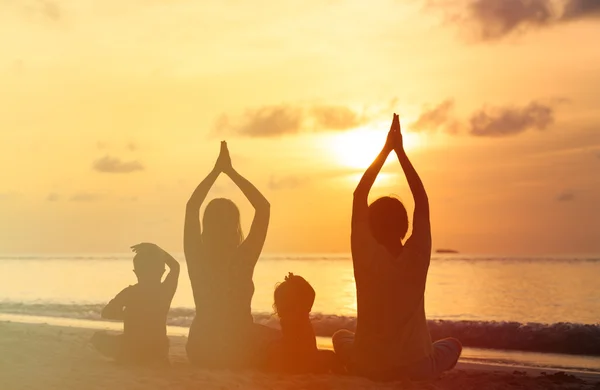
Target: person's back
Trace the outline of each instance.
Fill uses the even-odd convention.
[[[138,283],[124,289],[113,299],[109,302],[102,312],[102,317],[108,319],[121,320],[125,323],[123,335],[113,336],[100,331],[94,335],[92,342],[100,352],[123,363],[135,363],[168,362],[169,343],[166,331],[166,321],[171,302],[177,287],[179,271],[179,264],[168,254],[154,244],[140,244],[132,248],[137,253],[134,259],[134,271],[138,279]],[[161,284],[161,277],[165,270],[165,262],[170,267],[170,272]]]
[[[429,259],[427,252],[427,245],[412,245],[409,241],[399,255],[393,255],[389,250],[366,236],[362,243],[364,247],[353,250],[353,259],[355,266],[355,277],[357,289],[357,304],[358,310],[355,347],[356,364],[365,372],[377,372],[390,367],[404,366],[432,354],[432,343],[427,325],[424,307],[424,291]],[[353,229],[353,236],[361,234]]]
[[[211,254],[203,250],[201,257],[208,260],[196,266],[193,287],[194,298],[197,312],[208,314],[203,317],[197,318],[197,322],[202,322],[207,326],[211,325],[221,327],[243,328],[242,324],[251,325],[253,321],[251,310],[251,302],[255,289],[252,279],[253,267],[237,257],[235,253],[228,259],[217,258],[213,259]]]
[[[158,356],[168,356],[169,343],[166,332],[166,323],[168,312],[170,307],[169,288],[160,283],[144,284],[139,283],[124,289],[125,295],[123,299],[124,306],[123,315],[124,328],[123,337],[123,348],[119,358],[126,361],[133,360],[137,361]]]

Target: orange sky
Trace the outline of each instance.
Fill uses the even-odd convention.
[[[573,0],[564,0],[567,8],[552,8],[544,23],[528,20],[527,10],[484,12],[494,0],[419,1],[311,1],[270,2],[212,1],[141,1],[34,0],[0,2],[0,217],[0,252],[125,252],[131,244],[151,240],[174,252],[181,252],[184,204],[196,185],[212,169],[221,138],[228,140],[235,168],[261,189],[272,203],[272,219],[265,252],[349,252],[350,197],[360,174],[383,143],[393,112],[399,112],[413,161],[422,176],[431,200],[434,245],[474,253],[600,253],[600,110],[600,52],[589,45],[600,40],[600,7],[577,9]],[[411,197],[397,163],[391,158],[372,196],[396,193],[412,208]],[[212,195],[231,197],[240,205],[246,230],[252,217],[250,206],[224,177],[219,179]]]

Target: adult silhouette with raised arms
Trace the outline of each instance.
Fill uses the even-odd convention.
[[[334,349],[351,373],[381,380],[407,378],[415,380],[432,379],[455,365],[462,350],[461,343],[454,339],[447,339],[432,343],[427,324],[424,306],[424,294],[431,253],[431,236],[429,202],[424,186],[405,152],[398,115],[394,114],[393,122],[384,147],[371,166],[367,169],[354,192],[351,226],[351,247],[357,292],[357,321],[356,334],[345,330],[337,331],[333,337]],[[397,198],[383,197],[368,205],[368,196],[378,174],[392,150],[396,152],[414,198],[414,211],[411,236],[403,245],[402,241],[408,230],[408,217],[405,207]]]
[[[196,315],[192,323],[186,348],[189,359],[194,365],[211,368],[239,368],[258,367],[265,363],[267,356],[267,346],[271,338],[277,337],[277,331],[254,323],[251,311],[251,301],[254,293],[253,272],[265,242],[270,216],[270,204],[262,194],[233,168],[226,142],[222,141],[218,159],[212,171],[198,186],[187,203],[184,230],[184,250],[196,308]],[[227,175],[241,190],[256,210],[249,234],[245,240],[241,227],[239,209],[230,199],[214,198],[206,207],[200,228],[199,211],[211,187],[221,173]]]

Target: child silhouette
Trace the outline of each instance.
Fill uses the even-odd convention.
[[[120,335],[111,335],[104,332],[97,332],[92,338],[92,343],[99,352],[122,363],[168,363],[169,342],[166,332],[166,321],[171,302],[177,287],[180,268],[179,263],[170,255],[155,244],[147,243],[142,243],[131,247],[136,254],[133,259],[134,271],[138,280],[137,284],[127,287],[108,303],[101,313],[103,319],[122,320],[124,324],[124,332]],[[165,263],[171,270],[161,284],[161,278],[165,271]]]
[[[282,372],[298,374],[303,373],[343,373],[345,370],[333,351],[318,350],[314,331],[309,317],[315,298],[315,292],[311,285],[302,277],[289,273],[285,280],[276,287],[274,294],[274,309],[279,318],[282,331],[282,341],[274,347],[270,365],[273,370]]]

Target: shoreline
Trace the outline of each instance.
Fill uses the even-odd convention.
[[[185,352],[185,336],[170,335],[171,345],[170,356],[172,367],[163,371],[140,368],[126,369],[108,361],[89,346],[88,341],[95,329],[66,326],[59,326],[40,323],[30,324],[0,320],[0,367],[5,368],[0,379],[0,389],[50,389],[73,390],[82,388],[97,389],[113,388],[118,389],[141,388],[148,390],[170,388],[257,388],[286,389],[315,388],[331,389],[354,388],[374,389],[399,388],[399,382],[377,383],[359,377],[326,375],[296,375],[266,374],[248,371],[217,371],[196,369],[189,365]],[[424,383],[411,383],[409,388],[446,389],[481,388],[508,389],[597,389],[600,384],[600,373],[572,372],[565,370],[485,364],[460,361],[454,369],[435,381]]]
[[[600,357],[594,356],[571,355],[495,349],[464,347],[458,366],[465,365],[480,370],[486,367],[495,368],[500,370],[511,369],[521,371],[527,370],[538,373],[545,372],[553,373],[562,371],[583,377],[600,377]],[[4,321],[27,324],[43,324],[54,326],[93,330],[99,330],[122,331],[122,322],[100,320],[91,320],[61,317],[36,316],[25,314],[0,313],[0,323]],[[187,337],[190,328],[179,326],[167,326],[167,332],[169,336]],[[330,337],[317,337],[317,344],[320,349],[333,349]]]

